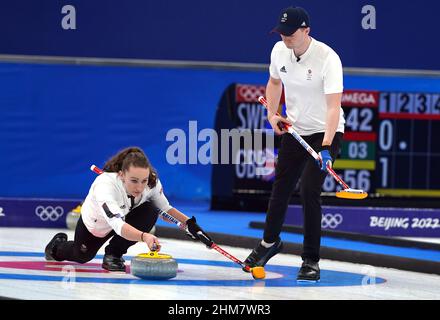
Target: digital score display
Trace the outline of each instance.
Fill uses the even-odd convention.
[[[340,153],[334,164],[335,171],[350,187],[368,192],[370,198],[387,198],[392,201],[404,198],[417,201],[424,201],[429,198],[434,201],[440,200],[440,93],[398,92],[355,90],[347,90],[343,93],[342,104],[346,122],[344,135]],[[234,164],[213,166],[212,185],[212,204],[228,203],[232,206],[238,203],[242,207],[249,207],[259,202],[266,204],[271,191],[275,173],[275,166],[280,140],[280,136],[273,136],[273,131],[268,123],[266,110],[258,101],[258,96],[265,95],[265,85],[231,84],[224,92],[216,113],[215,127],[219,135],[224,129],[251,130],[254,139],[256,130],[262,131],[264,137],[272,137],[274,141],[272,149],[265,144],[261,150],[239,150],[235,158],[241,160]],[[328,174],[323,186],[323,196],[330,200],[334,198],[334,193],[342,187]],[[278,112],[285,114],[282,100]],[[241,161],[246,157],[252,160],[250,164]],[[298,195],[298,184],[292,195]]]
[[[346,119],[344,139],[340,156],[335,162],[334,168],[351,187],[362,189],[370,193],[382,196],[405,197],[440,197],[440,93],[364,91],[347,91],[343,94],[342,104]],[[336,191],[339,187],[331,177],[327,177],[323,189],[328,192]]]

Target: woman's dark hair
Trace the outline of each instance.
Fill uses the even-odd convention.
[[[150,189],[155,187],[157,182],[157,172],[152,166],[148,158],[140,147],[129,147],[120,151],[115,155],[110,158],[104,165],[103,171],[108,172],[117,172],[121,171],[124,172],[129,170],[130,166],[142,168],[150,169],[150,173],[148,179],[148,186]]]

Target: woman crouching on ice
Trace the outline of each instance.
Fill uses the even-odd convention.
[[[93,259],[100,248],[111,238],[110,242],[106,247],[102,265],[104,269],[111,271],[126,271],[123,256],[131,246],[139,242],[145,242],[150,250],[160,250],[160,244],[157,237],[148,233],[156,223],[159,208],[186,225],[188,234],[191,238],[199,240],[209,247],[212,243],[211,238],[197,225],[195,217],[189,218],[181,212],[171,206],[163,193],[162,185],[144,152],[139,147],[129,147],[114,155],[104,166],[103,173],[95,179],[82,206],[81,215],[75,230],[74,241],[67,241],[66,233],[57,233],[45,248],[45,260],[70,261],[85,263]]]

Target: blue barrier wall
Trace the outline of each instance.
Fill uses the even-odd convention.
[[[0,155],[1,179],[0,196],[16,197],[84,197],[94,176],[88,169],[91,164],[101,165],[116,151],[129,145],[139,145],[145,150],[162,177],[166,193],[172,197],[209,199],[210,195],[210,168],[199,164],[170,166],[166,160],[166,151],[171,142],[166,142],[166,132],[175,127],[188,132],[189,120],[198,120],[198,129],[213,128],[215,110],[224,88],[232,82],[261,83],[266,81],[266,72],[232,72],[228,71],[113,67],[14,64],[0,64]]]
[[[211,166],[201,164],[169,165],[165,153],[172,142],[166,142],[166,133],[173,128],[179,128],[188,133],[189,120],[197,120],[198,131],[205,128],[213,128],[215,111],[224,89],[231,83],[266,84],[267,72],[257,72],[170,68],[151,68],[51,65],[43,65],[3,63],[0,67],[0,162],[1,173],[0,197],[30,197],[81,198],[85,196],[95,175],[87,169],[92,164],[101,165],[116,151],[128,145],[138,145],[144,148],[162,178],[167,195],[172,198],[206,199],[210,197]],[[360,89],[440,92],[440,78],[418,78],[345,76],[345,89]]]
[[[329,44],[340,54],[344,67],[370,67],[439,70],[438,47],[438,13],[440,9],[440,2],[432,0],[404,1],[392,0],[343,0],[333,1],[311,0],[287,0],[269,1],[265,0],[215,1],[193,0],[188,1],[102,0],[17,0],[0,2],[0,54],[19,54],[129,58],[268,63],[270,51],[278,36],[268,34],[275,24],[281,9],[292,4],[306,8],[310,12],[313,36]],[[61,9],[66,5],[74,5],[76,14],[76,30],[63,30],[61,23],[64,16]],[[361,23],[366,14],[361,11],[365,5],[374,6],[376,14],[376,29],[364,29]]]

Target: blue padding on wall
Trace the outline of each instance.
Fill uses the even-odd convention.
[[[78,66],[53,65],[0,64],[0,134],[2,181],[0,185],[0,196],[15,197],[84,197],[95,175],[88,170],[91,164],[101,165],[118,150],[129,145],[138,145],[143,148],[158,171],[168,196],[172,197],[206,199],[210,198],[210,167],[202,165],[168,165],[166,158],[166,149],[172,143],[165,140],[168,129],[179,128],[188,133],[188,121],[198,120],[198,129],[213,128],[215,109],[223,91],[231,82],[264,83],[267,77],[265,72],[252,72],[148,68]]]
[[[101,0],[73,0],[51,1],[15,0],[0,2],[0,29],[4,30],[0,44],[0,53],[7,54],[152,59],[268,63],[273,44],[281,38],[277,35],[269,33],[275,25],[282,9],[292,5],[304,7],[310,15],[311,35],[331,46],[340,56],[345,67],[393,68],[439,70],[438,49],[438,18],[440,2],[432,0],[404,1],[364,0],[343,0],[333,1],[311,0],[280,0],[274,1],[260,0],[220,1],[193,0],[189,1]],[[68,15],[61,12],[65,5],[73,6],[75,10],[75,29],[62,29],[62,20]]]
[[[265,84],[267,80],[267,72],[257,72],[170,68],[153,68],[12,64],[2,63],[0,67],[0,159],[1,174],[0,197],[31,197],[84,198],[95,175],[87,169],[92,164],[101,165],[118,150],[129,145],[139,145],[144,149],[157,169],[165,188],[165,192],[170,198],[201,199],[205,200],[210,198],[211,167],[207,165],[169,165],[166,160],[166,150],[172,143],[165,140],[168,129],[179,128],[188,133],[188,121],[198,120],[198,131],[205,128],[213,128],[216,107],[225,88],[232,83]],[[440,79],[427,78],[373,77],[345,76],[345,89],[363,89],[438,92],[440,88]]]

